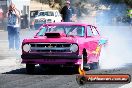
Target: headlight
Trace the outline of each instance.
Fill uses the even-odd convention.
[[[25,44],[23,47],[23,49],[25,52],[29,52],[31,47],[29,44]]]
[[[70,51],[73,52],[77,52],[78,50],[78,45],[74,44],[70,46]]]

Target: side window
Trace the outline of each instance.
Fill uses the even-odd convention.
[[[94,36],[95,36],[99,35],[96,29],[96,28],[91,26],[92,32]]]
[[[80,36],[84,36],[84,32],[85,30],[83,26],[79,27],[78,27],[77,31],[77,35]]]
[[[94,36],[90,27],[91,26],[87,26],[87,36]]]

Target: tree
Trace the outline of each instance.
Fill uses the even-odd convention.
[[[132,0],[124,0],[124,2],[132,8]]]

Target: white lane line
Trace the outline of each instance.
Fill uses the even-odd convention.
[[[121,88],[132,88],[132,81],[131,83],[123,85],[124,86],[118,87]]]
[[[13,70],[18,69],[24,66],[21,64],[21,59],[10,59],[12,58],[8,59],[0,60],[0,73],[3,73],[8,72]]]

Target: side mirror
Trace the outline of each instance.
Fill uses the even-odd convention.
[[[103,45],[107,43],[108,40],[106,39],[102,39],[100,40],[99,41],[99,45]]]

